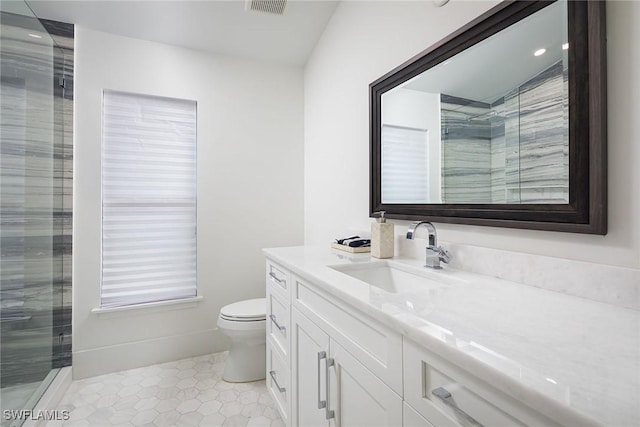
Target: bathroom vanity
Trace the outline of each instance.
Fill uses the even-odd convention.
[[[640,420],[640,400],[638,312],[627,309],[450,268],[429,271],[422,266],[423,262],[411,259],[376,260],[365,254],[348,255],[317,247],[266,248],[267,338],[267,386],[286,424],[290,426],[556,426],[637,425]]]

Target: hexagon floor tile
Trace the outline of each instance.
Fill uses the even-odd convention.
[[[70,411],[70,419],[61,425],[68,426],[143,426],[152,427],[175,426],[200,426],[211,427],[244,426],[282,427],[284,424],[266,388],[265,381],[237,384],[224,382],[221,377],[227,353],[223,352],[80,380],[73,382],[62,399],[58,409]],[[50,422],[46,427],[55,427]]]

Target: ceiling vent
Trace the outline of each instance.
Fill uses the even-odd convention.
[[[278,15],[283,15],[287,0],[245,0],[245,9],[260,12]]]

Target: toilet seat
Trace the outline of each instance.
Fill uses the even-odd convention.
[[[219,318],[229,321],[242,322],[257,322],[266,320],[266,298],[259,298],[257,299],[246,300],[227,305],[221,308]]]
[[[243,322],[253,322],[262,321],[266,320],[266,316],[251,318],[242,318],[227,316],[220,314],[220,318],[228,321]]]

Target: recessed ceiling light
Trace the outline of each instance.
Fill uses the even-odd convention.
[[[562,50],[568,50],[569,48],[569,43],[566,43],[562,44]]]
[[[34,38],[41,39],[42,37],[42,36],[37,34],[30,33],[27,35]]]
[[[540,49],[539,49],[534,52],[534,56],[539,56],[543,55],[546,51],[546,49],[542,48]]]

